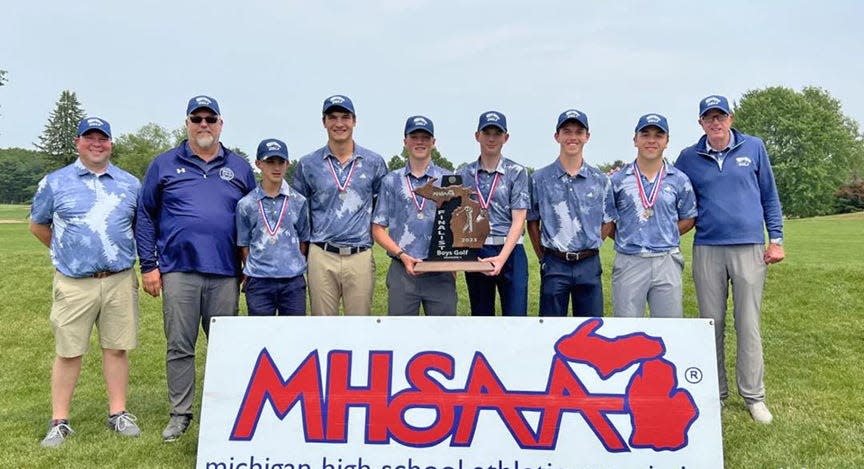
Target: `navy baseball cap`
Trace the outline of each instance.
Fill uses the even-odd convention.
[[[326,114],[332,110],[338,110],[340,109],[348,112],[352,114],[356,114],[351,99],[343,95],[335,95],[325,98],[322,109],[322,114]]]
[[[434,125],[430,118],[420,115],[412,116],[407,119],[405,124],[404,135],[406,136],[415,131],[425,131],[434,137]]]
[[[700,101],[700,117],[704,116],[704,114],[710,110],[715,109],[719,110],[728,115],[731,113],[728,101],[726,97],[718,95],[711,95]]]
[[[112,138],[110,124],[103,119],[93,116],[89,117],[85,117],[79,122],[77,130],[77,136],[79,137],[92,130],[101,132],[110,139]]]
[[[286,144],[281,140],[273,138],[265,139],[260,142],[257,148],[256,159],[260,161],[272,157],[278,157],[288,161],[289,158]]]
[[[669,133],[668,123],[666,118],[662,115],[654,113],[644,115],[640,118],[636,126],[635,130],[636,134],[645,128],[650,126],[654,126],[660,129],[665,133]]]
[[[198,95],[189,100],[187,107],[186,115],[191,115],[195,111],[199,109],[208,109],[217,115],[221,115],[218,103],[214,98],[203,95]]]
[[[479,118],[477,130],[478,132],[490,126],[494,126],[506,133],[507,131],[507,124],[506,117],[502,113],[495,111],[488,111],[481,114]]]
[[[567,121],[578,121],[587,131],[589,127],[587,115],[575,109],[568,109],[559,115],[556,127],[556,133]]]

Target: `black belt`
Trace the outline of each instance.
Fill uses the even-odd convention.
[[[546,248],[544,248],[544,254],[550,254],[555,257],[562,259],[569,262],[576,262],[598,255],[600,250],[596,249],[590,249],[574,252],[564,252]]]
[[[346,246],[342,246],[330,244],[325,242],[315,242],[313,244],[328,252],[335,253],[344,256],[352,255],[358,253],[362,252],[370,248],[368,247]]]

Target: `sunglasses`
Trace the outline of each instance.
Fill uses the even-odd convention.
[[[206,116],[190,115],[189,118],[190,121],[195,124],[201,124],[202,120],[207,122],[209,124],[215,124],[219,120],[218,116]]]

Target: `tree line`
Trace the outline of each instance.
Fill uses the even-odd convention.
[[[783,86],[747,91],[734,105],[734,127],[745,133],[758,136],[764,140],[771,160],[784,213],[788,217],[805,217],[864,210],[864,137],[857,122],[843,113],[841,103],[826,90],[816,87],[805,87],[800,92]],[[33,150],[18,148],[0,149],[0,203],[29,203],[39,180],[49,172],[71,163],[78,156],[73,142],[79,121],[85,113],[74,92],[67,90],[62,92]],[[112,162],[142,179],[150,162],[155,156],[180,143],[186,137],[184,128],[170,129],[150,122],[134,132],[114,137]],[[439,166],[449,170],[458,169],[435,148],[431,159]],[[387,164],[391,170],[403,166],[408,158],[404,148],[402,153],[391,157]],[[624,166],[621,160],[598,166],[605,171]],[[0,70],[0,87],[7,83],[5,71]],[[293,164],[285,175],[290,180]],[[237,148],[231,148],[243,156],[249,157]]]

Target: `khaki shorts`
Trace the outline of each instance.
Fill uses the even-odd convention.
[[[93,278],[72,278],[55,271],[53,282],[53,300],[50,319],[56,342],[55,350],[58,356],[69,358],[81,356],[88,350],[92,330],[94,323],[99,330],[100,344],[103,349],[124,350],[134,349],[137,345],[138,319],[138,280],[133,268],[122,272],[99,279]]]

